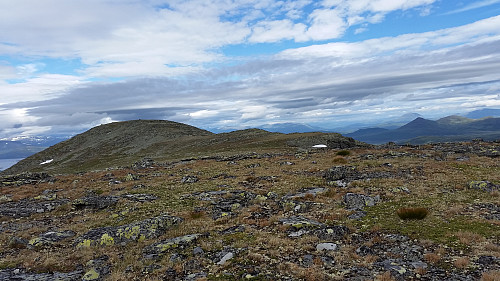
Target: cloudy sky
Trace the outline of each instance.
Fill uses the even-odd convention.
[[[137,119],[163,119],[181,122],[204,128],[244,128],[283,122],[304,123],[328,128],[341,127],[349,124],[396,117],[413,112],[432,118],[484,108],[500,108],[500,0],[298,0],[294,1],[238,0],[1,0],[0,8],[0,139],[18,136],[79,133],[93,126],[114,121]]]

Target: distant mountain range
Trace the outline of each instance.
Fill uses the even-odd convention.
[[[500,118],[492,118],[472,119],[460,116],[449,116],[435,121],[426,119],[419,117],[405,125],[393,130],[381,128],[370,128],[358,130],[345,136],[351,137],[357,140],[373,144],[380,144],[389,142],[404,143],[421,144],[431,142],[464,141],[480,138],[487,140],[496,140],[500,139]]]

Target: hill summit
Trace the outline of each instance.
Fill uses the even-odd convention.
[[[252,129],[216,134],[185,124],[162,120],[135,120],[131,121],[116,122],[98,126],[48,148],[23,160],[6,170],[1,174],[16,174],[24,172],[70,173],[84,171],[104,169],[112,167],[127,166],[144,158],[150,158],[156,161],[171,161],[215,155],[229,155],[234,152],[243,152],[250,153],[257,150],[262,151],[269,149],[278,150],[283,152],[295,150],[299,148],[308,148],[317,144],[327,144],[331,148],[347,148],[363,144],[354,140],[335,133],[307,133],[289,134],[273,133],[258,129]]]

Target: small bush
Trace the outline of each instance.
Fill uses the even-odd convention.
[[[336,154],[336,155],[343,156],[347,156],[351,154],[351,152],[347,150],[340,150],[342,151],[338,151]]]
[[[401,208],[397,210],[397,214],[401,219],[406,220],[420,220],[425,218],[428,214],[428,210],[425,208]]]
[[[346,164],[348,162],[347,159],[343,158],[345,157],[339,156],[337,156],[333,158],[333,163],[342,164]]]

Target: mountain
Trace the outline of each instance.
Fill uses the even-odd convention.
[[[24,158],[43,150],[46,147],[36,146],[24,144],[18,141],[0,141],[0,159],[15,159]]]
[[[486,108],[484,109],[476,110],[468,113],[468,114],[465,115],[465,117],[473,119],[478,119],[486,117],[500,117],[500,109],[494,109]]]
[[[181,123],[161,120],[135,120],[112,123],[98,126],[48,148],[21,161],[10,168],[1,173],[6,174],[15,174],[28,171],[41,171],[53,173],[67,173],[103,169],[110,167],[129,166],[133,163],[144,158],[151,158],[157,161],[170,161],[216,155],[221,156],[243,151],[248,153],[270,149],[282,151],[295,151],[299,148],[309,148],[316,144],[326,144],[330,147],[341,148],[364,144],[335,133],[313,133],[291,134],[274,133],[258,129],[250,129],[217,134]]]
[[[378,128],[359,130],[346,136],[351,137],[357,140],[373,144],[379,144],[388,142],[420,144],[430,142],[455,141],[464,141],[478,138],[482,138],[486,140],[493,140],[500,139],[500,118],[493,118],[473,119],[457,116],[449,116],[435,121],[426,119],[419,117],[405,125],[393,130],[386,130]]]
[[[315,132],[323,132],[326,130],[324,129],[304,124],[296,123],[275,123],[277,124],[263,125],[258,127],[258,128],[271,132],[276,132],[288,134],[289,133],[294,133]]]

